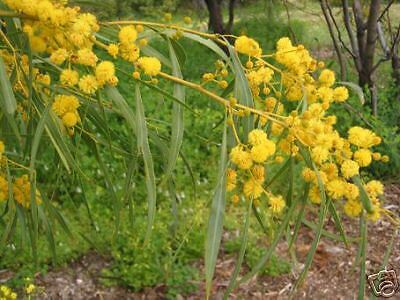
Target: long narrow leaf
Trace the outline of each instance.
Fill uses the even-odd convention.
[[[250,220],[251,213],[253,205],[253,200],[252,198],[249,202],[248,208],[245,220],[242,231],[241,246],[240,248],[238,257],[234,271],[232,275],[227,289],[224,295],[224,299],[228,299],[229,295],[233,289],[235,285],[238,276],[243,262],[246,250],[248,238],[248,235]]]
[[[156,207],[156,187],[153,160],[148,140],[148,131],[145,116],[143,104],[141,96],[139,84],[136,84],[135,88],[136,106],[136,117],[138,142],[138,146],[139,152],[141,152],[143,156],[145,172],[145,179],[147,192],[148,208],[148,220],[145,241],[148,241],[151,233],[155,217]]]
[[[168,178],[171,176],[172,172],[175,167],[176,163],[182,143],[184,130],[183,107],[177,103],[173,103],[172,119],[172,123],[171,142],[169,147],[168,162],[167,168],[165,172],[165,177]],[[177,55],[172,44],[170,40],[168,40],[170,55],[171,60],[173,69],[172,70],[174,76],[182,79],[182,74],[179,63]],[[174,86],[174,91],[173,95],[182,102],[185,103],[185,89],[182,85],[176,84]]]
[[[221,148],[221,152],[218,179],[218,183],[214,193],[211,208],[208,224],[205,247],[205,264],[206,286],[206,292],[208,298],[210,296],[215,267],[216,263],[221,241],[223,228],[223,224],[226,200],[226,174],[227,148],[227,139],[226,124],[224,130]]]

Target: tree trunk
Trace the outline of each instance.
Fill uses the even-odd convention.
[[[223,34],[225,33],[224,27],[223,18],[221,10],[221,5],[220,1],[216,0],[205,0],[209,13],[209,26],[213,31],[214,33]]]
[[[397,87],[396,93],[396,97],[399,102],[400,100],[400,58],[397,51],[393,53],[391,64],[392,62],[392,77],[394,81],[396,89]]]
[[[225,32],[228,34],[232,33],[233,26],[234,20],[234,9],[236,0],[230,0],[229,5],[229,20],[225,28]]]

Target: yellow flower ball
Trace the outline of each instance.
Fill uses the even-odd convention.
[[[328,194],[332,199],[337,200],[343,197],[346,191],[346,182],[343,181],[338,179],[334,179],[336,180],[332,180],[327,183],[326,188]]]
[[[281,213],[285,207],[286,205],[286,204],[282,196],[280,195],[278,196],[273,196],[269,197],[269,201],[268,202],[269,208],[272,213],[277,215]]]
[[[119,50],[119,46],[116,44],[110,44],[109,46],[108,44],[107,50],[108,54],[109,54],[114,58],[116,58],[118,56]]]
[[[312,160],[319,164],[321,164],[329,158],[329,151],[326,147],[320,146],[315,146],[311,151],[311,156]]]
[[[96,79],[97,78],[92,75],[84,75],[79,81],[79,89],[83,92],[87,94],[95,94],[99,86],[98,83]]]
[[[356,151],[355,151],[353,155],[353,159],[358,163],[360,167],[365,167],[371,164],[372,160],[372,158],[371,151],[367,149],[360,149]]]
[[[115,75],[115,68],[113,63],[109,61],[103,61],[97,65],[95,70],[95,74],[98,84],[101,86],[110,81]]]
[[[130,44],[134,42],[137,38],[137,32],[134,26],[133,25],[129,25],[127,26],[123,26],[119,32],[118,36],[121,43],[124,44]]]
[[[155,76],[159,74],[161,70],[161,64],[159,60],[157,58],[153,57],[142,57],[138,59],[138,65],[141,70],[147,75],[151,76]]]
[[[121,58],[129,62],[134,62],[139,58],[140,54],[140,49],[136,44],[132,43],[133,44],[124,44],[120,45],[119,52]]]
[[[359,196],[359,189],[356,185],[351,183],[347,183],[346,185],[345,192],[345,197],[349,200],[354,200],[358,198]]]
[[[237,146],[233,148],[232,149],[230,153],[230,160],[240,168],[246,170],[251,168],[253,164],[251,154],[246,151],[243,150],[241,146]]]
[[[359,200],[347,200],[343,208],[346,215],[350,217],[358,217],[360,214],[362,210],[362,206]]]
[[[235,194],[236,195],[232,195],[231,200],[234,205],[238,205],[239,201],[240,203],[240,198],[239,196]]]
[[[257,42],[253,39],[243,35],[243,36],[238,37],[235,41],[234,45],[235,49],[237,52],[251,56],[257,57],[261,55],[262,51],[262,50]]]
[[[261,144],[252,147],[251,152],[250,150],[251,156],[251,157],[254,162],[261,163],[265,162],[268,158],[274,154],[276,149],[275,143],[269,140],[267,140],[267,141]]]
[[[326,69],[322,71],[318,79],[320,84],[327,87],[331,87],[335,82],[335,74],[332,70]]]
[[[346,160],[342,163],[341,167],[341,171],[343,176],[347,179],[359,174],[359,166],[355,161],[351,160]]]
[[[379,206],[380,205],[373,205],[373,210],[372,212],[367,214],[367,219],[375,223],[376,222],[380,219],[381,215],[381,210]]]
[[[382,183],[380,181],[376,180],[372,180],[368,182],[365,187],[368,193],[371,197],[376,197],[384,194],[384,187]]]
[[[78,83],[79,79],[79,74],[77,71],[69,69],[65,69],[61,72],[60,76],[60,80],[61,84],[67,86],[71,87],[76,85]]]
[[[248,135],[248,142],[252,145],[254,146],[262,144],[267,142],[268,140],[266,132],[260,129],[255,129],[251,131],[250,131]]]
[[[252,175],[255,180],[261,183],[264,181],[265,177],[265,169],[263,165],[256,165],[252,168],[251,173]]]
[[[192,22],[192,21],[191,17],[187,16],[185,16],[184,19],[184,23],[187,24],[191,24]]]
[[[78,119],[75,113],[71,112],[66,112],[62,118],[62,121],[64,125],[64,126],[69,127],[73,127],[77,124],[78,120]]]
[[[68,57],[68,52],[67,50],[63,48],[59,48],[51,54],[50,59],[51,62],[57,65],[61,65]]]
[[[260,183],[257,181],[253,179],[250,179],[246,181],[243,186],[243,192],[246,197],[255,199],[260,197],[262,195],[263,191],[263,189]]]
[[[77,51],[77,63],[88,66],[90,66],[94,67],[96,64],[98,60],[98,57],[94,54],[92,50],[87,48],[84,48]]]
[[[338,87],[333,90],[333,97],[335,101],[339,102],[343,102],[347,100],[349,96],[348,89],[346,87],[340,86],[342,87]]]
[[[376,145],[380,144],[381,140],[380,139],[376,134],[369,130],[358,126],[353,126],[355,127],[350,128],[348,132],[348,139],[350,143],[359,147],[364,148],[369,148]]]

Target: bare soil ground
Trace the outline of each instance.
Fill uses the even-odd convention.
[[[43,288],[44,292],[39,298],[44,299],[164,299],[165,286],[158,286],[147,289],[139,293],[134,293],[120,287],[105,287],[101,285],[99,278],[100,271],[111,263],[107,258],[91,252],[66,267],[52,270],[44,276],[39,275],[36,279],[37,284]],[[354,265],[354,258],[357,252],[357,243],[352,243],[348,249],[340,242],[336,242],[323,237],[319,246],[313,263],[304,285],[300,287],[295,295],[295,299],[355,299],[357,294],[359,281],[358,267]],[[231,294],[230,299],[287,299],[291,289],[299,273],[295,271],[290,274],[275,277],[259,276],[242,285]],[[381,221],[376,224],[369,224],[368,233],[369,238],[367,260],[367,273],[371,274],[380,270],[384,254],[394,233],[393,225],[386,221]],[[234,269],[236,260],[234,256],[222,254],[218,259],[212,299],[221,299],[228,284],[230,276]],[[297,257],[299,262],[298,270],[300,270],[309,249],[314,233],[306,227],[302,227],[296,246]],[[388,184],[386,188],[386,201],[385,206],[400,216],[400,185]],[[388,262],[400,276],[400,237],[397,233],[394,239],[393,250]],[[358,233],[358,223],[353,220],[345,219],[345,227],[349,236],[357,237]],[[205,299],[204,282],[198,282],[199,288],[197,292],[189,296],[177,297],[181,299]],[[286,256],[287,244],[283,242],[278,245],[278,254]],[[325,229],[335,232],[333,223],[329,220]],[[195,263],[203,270],[203,261]],[[399,293],[391,299],[400,299]],[[370,290],[367,286],[366,295],[370,295]],[[313,218],[312,214],[307,218]],[[243,272],[249,271],[244,268]]]

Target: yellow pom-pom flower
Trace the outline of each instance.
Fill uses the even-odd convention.
[[[138,65],[141,70],[147,75],[151,76],[155,76],[159,74],[161,70],[161,64],[159,60],[157,58],[153,57],[142,57],[138,59]]]
[[[350,128],[348,132],[348,139],[350,143],[359,147],[365,148],[369,148],[376,145],[380,144],[381,140],[376,134],[369,130],[358,126],[353,126],[355,127]]]
[[[368,193],[371,197],[376,197],[380,195],[383,195],[384,191],[384,187],[382,183],[380,181],[376,180],[372,180],[368,182],[365,187]]]
[[[343,87],[338,87],[333,90],[333,97],[335,101],[339,102],[343,102],[347,100],[349,96],[348,90],[347,88],[342,86]]]
[[[355,161],[351,160],[346,160],[342,163],[341,167],[341,171],[343,176],[347,179],[359,174],[359,166]]]
[[[263,189],[260,183],[254,179],[252,178],[251,178],[244,183],[243,188],[243,192],[246,197],[255,199],[260,197],[263,192]]]
[[[107,50],[108,54],[112,56],[113,58],[117,58],[119,51],[119,46],[116,44],[110,44],[109,46],[108,44]]]
[[[347,200],[343,208],[346,215],[350,217],[358,217],[360,214],[362,210],[362,206],[359,200]]]
[[[129,25],[121,28],[118,35],[119,39],[122,44],[129,44],[135,42],[137,38],[137,32],[134,26],[133,25]]]
[[[282,212],[286,205],[284,200],[282,196],[280,195],[278,196],[273,196],[269,197],[268,205],[271,212],[276,215],[280,214]]]
[[[65,69],[61,72],[60,76],[60,80],[61,84],[67,86],[71,87],[76,85],[78,83],[79,79],[79,75],[77,71],[69,69]]]
[[[78,120],[78,118],[76,114],[72,112],[66,112],[62,118],[62,121],[65,127],[73,127],[77,124]]]
[[[238,37],[235,41],[234,45],[237,52],[251,56],[257,57],[261,55],[262,51],[262,50],[257,42],[253,39],[243,35],[243,36]]]
[[[109,61],[103,61],[97,65],[95,70],[95,74],[97,81],[100,86],[102,86],[106,83],[111,81],[111,80],[115,75],[115,68],[113,63]]]
[[[97,90],[99,86],[98,87],[98,83],[96,79],[97,78],[92,75],[84,75],[79,81],[79,89],[83,92],[87,94],[92,94],[96,93]]]
[[[252,147],[251,152],[250,150],[251,156],[251,157],[254,162],[261,163],[265,162],[268,158],[274,154],[276,149],[275,143],[269,140],[268,140],[263,143]]]
[[[233,148],[232,149],[230,153],[230,160],[235,164],[241,169],[246,170],[251,168],[253,164],[252,158],[250,153],[246,151],[243,150],[241,146],[237,146]]]
[[[322,71],[318,79],[320,84],[327,87],[331,87],[335,82],[335,74],[332,70],[326,69]]]
[[[267,135],[263,130],[259,129],[255,129],[251,131],[250,131],[248,135],[248,142],[252,145],[254,146],[262,144],[268,141],[267,136]]]
[[[332,199],[337,200],[343,197],[346,191],[346,182],[342,181],[342,180],[337,179],[335,180],[329,181],[326,186],[326,189],[328,194]]]
[[[358,163],[360,167],[365,167],[371,164],[372,160],[372,155],[370,150],[366,149],[360,149],[356,151],[355,150],[353,157],[354,160]]]
[[[63,48],[59,48],[59,49],[53,52],[50,57],[50,61],[55,64],[57,65],[61,65],[68,57],[68,52],[67,50]]]
[[[83,65],[90,66],[94,67],[96,64],[98,60],[98,58],[93,52],[93,51],[87,48],[84,48],[77,51],[77,61],[78,63]]]

